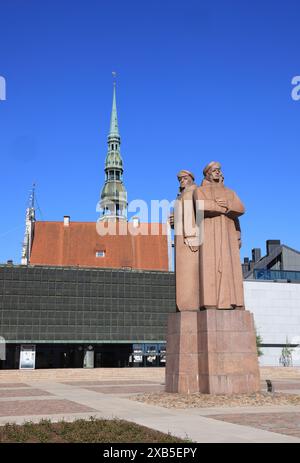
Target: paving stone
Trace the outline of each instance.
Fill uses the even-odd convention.
[[[51,414],[67,413],[90,412],[96,411],[95,409],[67,400],[51,400],[37,401],[33,400],[27,401],[18,400],[16,401],[12,401],[0,402],[0,416],[23,416]]]
[[[51,394],[41,389],[28,388],[28,389],[19,388],[17,389],[1,389],[0,392],[0,398],[9,397],[21,397],[38,396],[42,396],[51,395]]]
[[[0,383],[0,389],[3,388],[13,388],[30,387],[27,384],[23,383]]]
[[[103,386],[97,387],[85,387],[85,389],[105,394],[113,394],[134,393],[144,393],[148,391],[154,392],[160,392],[164,390],[164,386],[158,385],[139,386],[137,385],[121,385],[119,386],[113,386],[107,387]]]
[[[104,380],[102,381],[76,381],[62,382],[62,384],[65,384],[73,386],[104,386],[113,385],[118,386],[127,385],[125,384],[136,385],[145,384],[149,385],[152,384],[156,386],[157,382],[144,380],[117,380],[113,381],[109,380]]]
[[[249,414],[242,414],[238,414],[222,415],[210,415],[210,418],[223,421],[230,423],[244,425],[282,434],[291,435],[300,438],[300,413],[269,413],[263,414],[261,413],[257,414],[253,413]]]

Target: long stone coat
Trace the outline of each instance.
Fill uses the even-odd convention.
[[[193,200],[193,194],[197,186],[194,184],[185,189],[177,198],[175,202],[174,213],[175,249],[175,264],[176,286],[176,300],[177,310],[181,311],[190,310],[199,310],[199,250],[193,251],[190,247],[198,247],[197,229],[195,225],[194,207]]]
[[[212,308],[223,309],[244,308],[244,299],[242,270],[240,261],[239,242],[240,234],[238,224],[238,217],[244,213],[244,205],[238,197],[235,192],[226,187],[222,184],[214,183],[204,180],[201,186],[194,191],[195,208],[200,206],[195,202],[202,199],[204,210],[204,230],[203,243],[200,247],[199,258],[200,292],[200,308]],[[217,205],[216,198],[228,200],[229,206],[229,210]]]

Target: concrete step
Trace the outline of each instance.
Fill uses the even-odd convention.
[[[22,382],[40,380],[46,380],[51,379],[60,381],[99,380],[117,379],[122,380],[135,380],[135,379],[164,382],[165,376],[165,368],[161,367],[148,367],[146,368],[103,368],[85,369],[81,368],[75,369],[53,369],[23,370],[0,370],[0,382]],[[260,367],[261,380],[270,379],[300,379],[300,367]]]
[[[108,379],[131,380],[135,379],[146,380],[164,381],[165,375],[165,368],[153,368],[150,367],[146,368],[106,368],[84,369],[51,369],[27,370],[0,370],[0,382],[21,382],[52,379],[60,381],[85,380],[106,380]]]

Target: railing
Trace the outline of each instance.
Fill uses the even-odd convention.
[[[259,269],[255,269],[254,272],[254,278],[258,280],[280,281],[295,282],[300,283],[300,271],[289,271],[273,270]]]

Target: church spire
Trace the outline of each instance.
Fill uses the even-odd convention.
[[[113,87],[113,101],[112,106],[111,119],[109,136],[112,137],[120,137],[119,133],[118,124],[117,112],[116,101],[116,83],[114,80]]]
[[[29,199],[28,206],[26,210],[25,232],[23,241],[22,250],[21,265],[28,265],[30,262],[31,249],[34,229],[35,217],[35,184],[33,184]]]
[[[113,97],[110,130],[108,136],[108,150],[105,162],[105,183],[101,192],[100,205],[100,212],[101,210],[100,220],[127,220],[127,193],[123,181],[123,162],[120,151],[120,147],[121,141],[118,126],[116,98],[116,84],[114,80],[113,87]],[[115,73],[112,74],[115,78]]]

